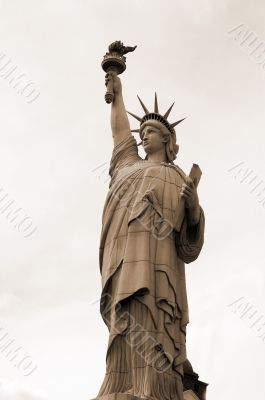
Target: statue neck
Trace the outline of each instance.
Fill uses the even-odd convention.
[[[168,161],[166,156],[166,152],[165,149],[162,149],[158,151],[150,154],[148,156],[148,161],[153,162],[166,162]]]

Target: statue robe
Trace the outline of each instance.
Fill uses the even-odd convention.
[[[183,400],[182,380],[183,370],[182,365],[186,358],[186,350],[185,339],[188,320],[188,309],[185,279],[185,263],[190,263],[197,258],[203,245],[204,225],[204,216],[202,208],[198,225],[192,228],[188,226],[183,203],[180,198],[180,190],[187,177],[178,166],[162,162],[151,162],[143,159],[139,156],[136,142],[133,136],[129,136],[114,148],[110,166],[111,182],[103,212],[100,248],[100,268],[102,279],[101,314],[109,330],[109,341],[106,359],[107,365],[106,374],[98,396],[108,399],[119,397],[124,398],[124,394],[138,398],[146,398],[158,400]],[[180,229],[178,228],[180,215],[185,215]]]

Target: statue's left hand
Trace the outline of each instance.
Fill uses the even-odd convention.
[[[188,211],[188,216],[190,226],[191,225],[195,225],[199,222],[200,214],[200,210],[199,199],[197,191],[191,178],[188,177],[186,183],[183,183],[180,195],[185,201],[185,205]]]

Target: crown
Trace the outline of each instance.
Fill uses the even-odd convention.
[[[150,112],[144,104],[143,102],[137,94],[137,96],[140,103],[145,113],[145,114],[142,118],[128,111],[126,112],[129,114],[140,122],[140,127],[145,122],[149,120],[155,120],[161,122],[173,135],[175,132],[174,127],[184,120],[186,118],[184,118],[173,123],[169,123],[167,119],[174,105],[174,103],[171,105],[164,115],[160,115],[158,107],[157,95],[155,92],[155,96],[154,111]],[[140,129],[133,129],[135,130],[130,130],[133,132],[140,132]]]

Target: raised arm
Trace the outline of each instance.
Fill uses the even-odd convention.
[[[118,145],[124,139],[131,135],[130,127],[128,117],[125,108],[122,95],[122,85],[120,79],[115,72],[106,73],[106,77],[105,81],[107,85],[109,80],[113,80],[114,99],[111,106],[111,125],[112,133],[114,144],[114,146]]]

